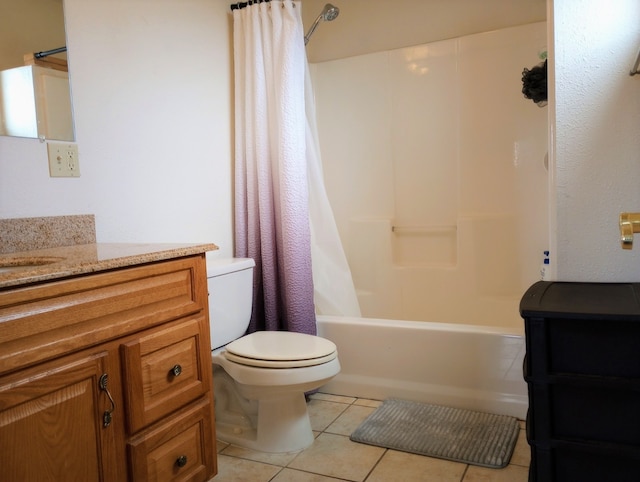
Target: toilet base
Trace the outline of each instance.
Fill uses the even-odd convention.
[[[242,420],[235,420],[222,414],[216,420],[216,434],[218,439],[238,446],[258,451],[275,453],[298,452],[310,446],[313,442],[314,438],[308,414],[304,393],[286,393],[278,397],[262,399],[257,402],[257,412],[255,416],[248,415],[246,420],[257,419],[257,427],[253,424],[246,423]]]
[[[236,383],[222,367],[213,365],[216,430],[216,435],[218,439],[241,447],[264,452],[274,453],[297,452],[309,447],[313,442],[314,438],[307,410],[306,399],[301,386],[299,390],[265,391],[259,390],[259,397],[255,388]]]

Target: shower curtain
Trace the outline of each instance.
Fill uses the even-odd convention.
[[[360,317],[361,313],[352,276],[325,188],[316,119],[315,102],[308,63],[305,62],[306,139],[307,145],[307,160],[309,183],[309,200],[312,241],[312,257],[315,300],[317,312],[321,314]]]
[[[314,295],[314,274],[312,270],[312,230],[310,226],[310,203],[309,173],[318,183],[317,169],[307,163],[308,149],[318,144],[306,134],[312,131],[306,120],[305,87],[307,67],[300,2],[284,0],[250,5],[239,4],[233,9],[234,29],[235,101],[235,256],[255,258],[253,311],[249,332],[260,330],[286,330],[316,335]],[[313,201],[317,204],[318,192],[324,192],[324,187],[311,189]],[[354,299],[356,294],[348,273]],[[313,239],[318,239],[316,228]],[[321,301],[328,296],[317,296]]]

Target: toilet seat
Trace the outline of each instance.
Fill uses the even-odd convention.
[[[224,355],[227,360],[244,365],[266,368],[300,368],[318,365],[329,362],[337,357],[337,349],[335,343],[323,338],[306,334],[289,332],[269,331],[260,331],[242,337],[226,345]]]
[[[278,361],[258,359],[238,356],[226,351],[224,355],[226,359],[235,363],[256,367],[265,368],[300,368],[313,366],[323,364],[335,359],[337,355],[335,352],[324,357],[311,359],[301,360]]]

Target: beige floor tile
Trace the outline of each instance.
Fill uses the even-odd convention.
[[[376,408],[369,407],[350,405],[336,420],[327,427],[326,432],[336,434],[349,436]]]
[[[307,404],[307,408],[309,415],[312,429],[316,431],[323,431],[333,422],[337,419],[340,414],[346,410],[349,406],[348,404],[312,399]]]
[[[283,468],[262,463],[219,454],[218,457],[218,473],[213,480],[216,482],[268,482]]]
[[[331,477],[341,478],[352,481],[362,481],[375,465],[386,450],[378,447],[351,442],[348,437],[326,433],[322,433],[315,441],[313,446],[302,452],[289,464],[289,468],[301,470]]]
[[[311,399],[330,401],[340,403],[350,404],[356,401],[356,397],[350,397],[339,395],[335,395],[324,393],[318,392],[311,395]]]
[[[217,440],[216,443],[216,447],[217,453],[218,453],[222,452],[225,448],[229,446],[230,445],[226,442],[219,440]]]
[[[417,482],[422,481],[445,482],[527,482],[530,459],[530,447],[526,441],[525,422],[520,420],[521,429],[509,466],[504,469],[490,469],[422,456],[351,442],[348,437],[366,417],[383,403],[378,400],[361,399],[321,393],[315,393],[308,404],[309,413],[316,440],[311,447],[299,453],[281,454],[270,454],[248,450],[219,441],[217,446],[219,466],[219,474],[210,482],[335,482],[339,481],[372,482]]]
[[[344,479],[338,479],[321,475],[285,468],[271,481],[274,482],[332,482],[336,481],[339,482]]]
[[[466,468],[466,464],[391,450],[389,450],[384,455],[381,460],[367,479],[367,482],[382,482],[397,481],[410,482],[417,481],[452,482],[459,482],[464,473]]]
[[[354,405],[372,407],[376,408],[380,406],[383,402],[379,400],[363,399],[357,399],[354,403]]]
[[[462,481],[463,482],[528,482],[528,468],[514,465],[510,465],[502,469],[493,469],[470,465]]]
[[[278,466],[283,467],[290,463],[298,454],[300,452],[290,453],[271,453],[261,452],[239,447],[234,445],[230,445],[222,451],[222,454],[239,458],[246,459]]]
[[[520,430],[514,451],[510,460],[510,464],[522,466],[527,467],[530,465],[531,457],[531,450],[529,445],[526,439],[526,434],[525,430]]]

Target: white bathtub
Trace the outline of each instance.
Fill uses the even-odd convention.
[[[318,315],[318,335],[333,341],[337,346],[342,372],[320,390],[326,393],[383,400],[387,398],[398,398],[514,416],[525,419],[528,405],[527,388],[523,379],[522,366],[525,349],[523,333],[498,328],[469,325],[329,316]]]

